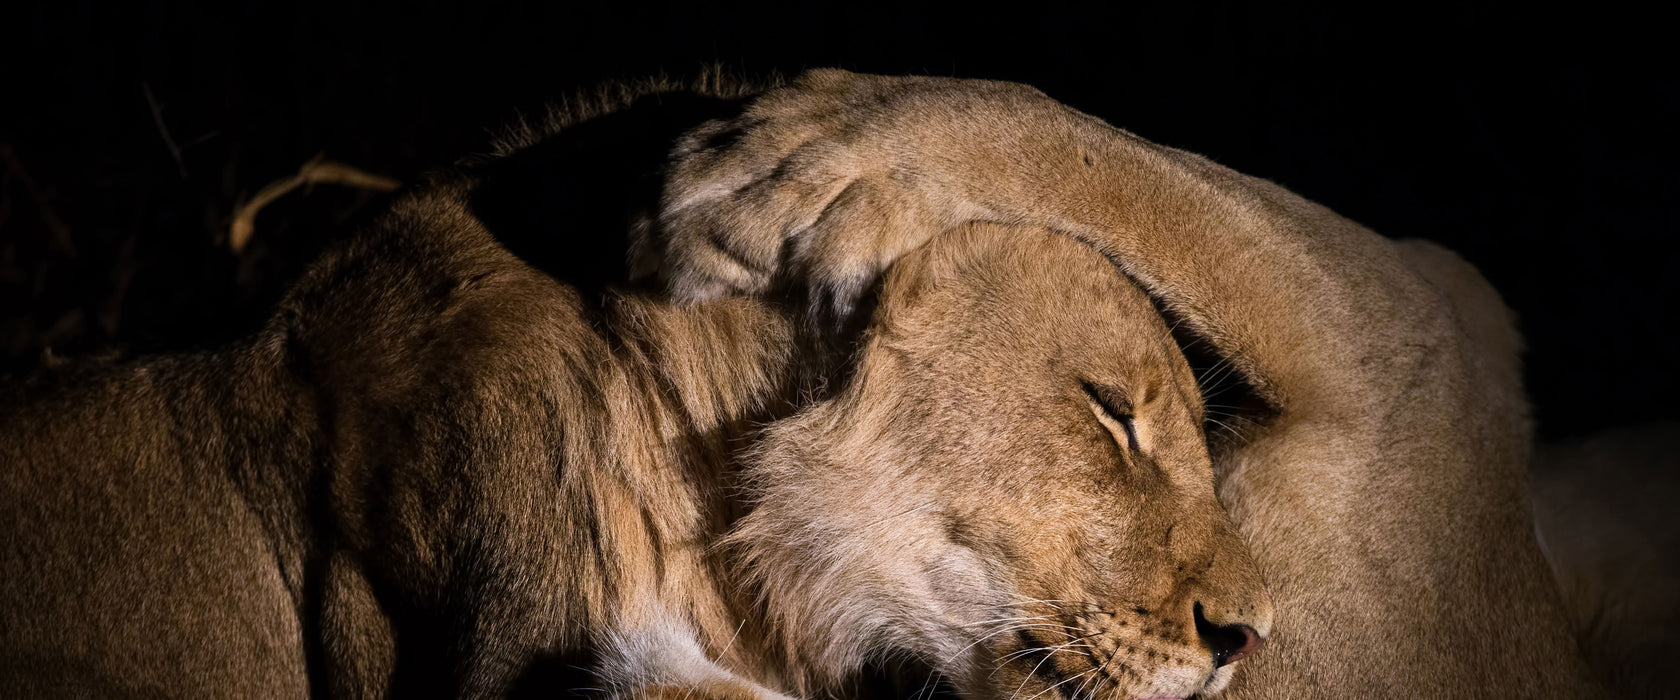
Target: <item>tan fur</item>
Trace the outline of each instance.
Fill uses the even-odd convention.
[[[879,320],[843,384],[814,392],[821,367],[795,352],[795,326],[783,307],[738,297],[682,307],[636,295],[608,294],[598,303],[510,255],[472,207],[485,182],[470,168],[401,197],[385,217],[317,260],[256,335],[211,352],[69,368],[10,388],[0,426],[0,696],[159,695],[178,697],[498,695],[531,690],[532,677],[580,667],[588,676],[535,694],[585,686],[611,697],[740,699],[845,693],[863,665],[888,657],[920,659],[975,699],[1081,688],[1108,697],[1182,696],[1229,682],[1231,665],[1216,673],[1203,627],[1247,625],[1265,635],[1272,615],[1257,569],[1216,500],[1193,378],[1147,298],[1094,250],[1042,231],[964,229],[906,261],[882,291]],[[1125,400],[1137,436],[1088,393]]]
[[[1256,570],[1215,499],[1193,377],[1147,298],[1096,253],[1066,238],[989,227],[950,236],[906,259],[889,275],[853,381],[833,398],[773,426],[754,452],[751,476],[758,503],[729,537],[772,619],[781,662],[804,673],[794,686],[808,696],[835,685],[870,657],[894,650],[919,657],[969,698],[1027,697],[1052,692],[1099,697],[1181,697],[1218,688],[1231,676],[1229,666],[1218,673],[1197,624],[1250,625],[1264,636],[1271,628],[1271,609]],[[1088,397],[1094,389],[1129,403],[1135,438]]]
[[[1278,608],[1273,644],[1236,678],[1230,697],[1581,697],[1595,693],[1534,536],[1525,480],[1529,427],[1508,311],[1472,268],[1431,245],[1390,241],[1268,182],[1243,176],[1196,156],[1151,144],[1015,84],[930,78],[894,78],[817,70],[759,98],[738,118],[701,125],[676,150],[657,237],[645,243],[640,269],[659,272],[679,298],[693,300],[802,284],[829,319],[845,319],[875,275],[938,231],[971,219],[1045,226],[1085,242],[1115,260],[1195,336],[1232,364],[1266,406],[1247,436],[1215,456],[1220,495],[1259,562]]]
[[[312,688],[340,697],[430,694],[498,697],[547,658],[563,669],[610,630],[649,630],[671,617],[730,630],[741,616],[722,607],[705,549],[727,524],[722,474],[729,441],[781,402],[792,357],[787,325],[772,308],[742,299],[685,311],[634,298],[615,298],[601,310],[507,254],[462,207],[463,184],[452,181],[406,197],[380,222],[317,262],[258,335],[215,352],[69,370],[16,388],[0,415],[0,525],[9,535],[0,542],[0,696],[160,693],[167,696],[294,697]]]

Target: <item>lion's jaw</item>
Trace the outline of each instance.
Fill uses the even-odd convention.
[[[809,459],[796,462],[812,481],[766,487],[755,510],[742,520],[731,537],[754,592],[772,621],[770,628],[800,693],[841,685],[867,663],[907,654],[950,682],[965,699],[981,700],[1048,695],[1064,685],[1072,697],[1130,699],[1208,696],[1228,685],[1236,666],[1217,667],[1195,632],[1195,599],[1210,591],[1193,578],[1156,585],[1163,572],[1117,565],[1111,557],[1085,555],[1084,547],[1098,548],[1089,532],[1061,533],[1055,538],[1077,543],[1065,548],[1050,546],[1029,554],[1043,560],[1026,566],[976,533],[998,523],[975,523],[931,493],[914,493],[861,479],[843,487],[838,472]],[[1168,591],[1163,598],[1139,593],[1137,587],[1067,580],[1076,571],[1108,574],[1107,578]],[[1157,601],[1162,609],[1151,610],[1132,604],[1142,596]],[[1269,606],[1262,592],[1252,596],[1250,605]]]

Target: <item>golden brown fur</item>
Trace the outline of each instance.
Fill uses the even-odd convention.
[[[0,696],[486,696],[590,686],[623,698],[761,698],[844,690],[861,666],[885,657],[918,658],[975,699],[1077,687],[1113,696],[1184,695],[1228,682],[1232,665],[1214,674],[1214,650],[1236,652],[1245,625],[1264,636],[1272,614],[1256,568],[1215,499],[1191,374],[1146,297],[1095,251],[1040,231],[961,230],[909,260],[886,283],[877,324],[843,384],[820,391],[785,308],[734,298],[681,307],[629,294],[592,295],[550,278],[507,250],[481,197],[498,175],[468,168],[401,197],[386,216],[317,260],[256,335],[211,352],[69,368],[11,388],[0,417]]]
[[[278,696],[317,690],[340,696],[442,693],[494,695],[545,667],[585,664],[629,698],[763,698],[768,688],[818,690],[858,657],[835,637],[788,634],[804,600],[796,574],[757,579],[780,622],[761,628],[758,597],[728,557],[757,556],[750,537],[800,523],[763,480],[765,510],[743,522],[732,549],[710,549],[741,513],[725,488],[737,448],[797,396],[794,326],[777,307],[736,299],[678,309],[644,299],[612,297],[604,306],[513,258],[473,204],[480,182],[447,177],[404,199],[387,218],[317,263],[258,336],[216,352],[80,370],[14,390],[0,414],[0,528],[0,694]],[[878,270],[937,232],[972,218],[1051,225],[1118,260],[1189,329],[1234,363],[1267,404],[1244,435],[1215,452],[1220,492],[1281,603],[1271,642],[1223,697],[1476,695],[1557,697],[1589,695],[1528,528],[1522,472],[1528,429],[1508,312],[1473,268],[1428,243],[1385,241],[1275,187],[1107,128],[1016,85],[875,79],[820,72],[753,105],[748,119],[703,127],[679,154],[662,233],[642,225],[641,271],[663,268],[685,298],[809,279],[834,323]],[[814,452],[883,429],[877,421],[831,421],[837,432],[812,435],[809,423],[842,410],[831,400],[772,428],[757,468],[771,475],[802,459],[828,470],[847,467]],[[636,90],[599,95],[505,139],[498,160],[542,147],[563,127],[627,107]],[[938,616],[909,616],[888,626],[905,636],[872,651],[934,644]],[[876,377],[841,389],[873,400],[901,385],[884,349],[874,350]],[[1177,547],[1125,562],[1146,568],[1229,542],[1176,540]],[[1018,663],[970,694],[1024,690]],[[994,525],[1036,515],[990,494]],[[949,248],[919,253],[917,266],[958,270]],[[1021,572],[1092,552],[1048,547]],[[977,298],[946,283],[946,306],[959,315]],[[1032,386],[1006,372],[964,390]],[[875,344],[922,327],[883,322]],[[1048,665],[1078,672],[1073,646]],[[702,84],[702,93],[739,97],[743,89]],[[1000,468],[976,450],[973,475]],[[1047,520],[1049,526],[1079,529],[1082,518]]]
[[[644,244],[639,270],[657,271],[681,299],[702,299],[800,284],[832,324],[845,318],[875,275],[938,231],[971,219],[1044,226],[1083,241],[1115,260],[1180,320],[1181,327],[1231,364],[1264,405],[1247,435],[1215,456],[1220,496],[1254,550],[1278,608],[1273,645],[1236,678],[1230,697],[1581,697],[1596,693],[1534,536],[1525,476],[1530,428],[1516,360],[1517,336],[1499,298],[1470,266],[1428,243],[1390,241],[1270,183],[1235,173],[1191,154],[1156,146],[1014,84],[929,78],[893,78],[817,70],[756,100],[738,119],[713,121],[695,130],[677,150],[657,234]]]
[[[722,442],[782,397],[791,344],[777,313],[757,302],[733,301],[685,311],[627,297],[592,310],[572,291],[509,256],[463,208],[458,183],[444,183],[402,199],[387,218],[316,263],[257,336],[215,352],[82,369],[19,389],[0,416],[0,522],[10,535],[0,546],[0,695],[276,696],[315,690],[346,697],[425,694],[499,696],[546,658],[571,658],[604,629],[655,614],[722,618],[713,607],[656,611],[640,604],[661,589],[698,592],[715,583],[701,557],[715,527]]]

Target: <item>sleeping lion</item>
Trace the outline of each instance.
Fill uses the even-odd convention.
[[[1219,697],[1592,697],[1598,695],[1534,536],[1525,471],[1530,429],[1517,359],[1520,340],[1498,295],[1463,260],[1424,242],[1386,240],[1281,188],[1135,137],[1015,84],[816,72],[764,94],[711,83],[638,101],[633,90],[517,134],[491,162],[438,177],[312,266],[257,336],[215,352],[68,370],[14,389],[1,412],[0,695],[493,695],[568,688],[622,697],[725,698],[864,693],[844,676],[861,664],[910,660],[970,697],[1144,698],[1220,693]],[[1206,403],[1116,265],[1145,290],[1181,348],[1233,388]],[[1185,444],[1203,419],[1211,427],[1212,488],[1232,516],[1240,543],[1191,480],[1203,457]],[[1095,316],[1008,313],[1066,297],[1070,305],[1106,284],[1114,298]],[[673,298],[606,293],[627,253],[635,273],[664,285]],[[1085,353],[1060,332],[1126,359],[1161,345],[1157,374],[1125,375],[1142,365]],[[596,260],[575,251],[626,227],[634,236]],[[1136,405],[1146,393],[1171,417],[1150,419]]]
[[[571,690],[610,698],[732,699],[858,694],[872,664],[910,664],[965,697],[1179,698],[1219,690],[1271,632],[1273,611],[1258,570],[1216,498],[1195,378],[1149,299],[1101,254],[1065,236],[986,225],[962,225],[902,261],[885,280],[859,350],[837,367],[802,349],[802,319],[785,304],[740,297],[680,306],[631,293],[587,294],[528,265],[501,244],[489,168],[441,179],[402,197],[385,217],[317,260],[255,335],[215,351],[64,368],[9,389],[0,429],[0,696],[334,697],[497,696]]]
[[[1256,649],[1271,627],[1271,606],[1249,556],[1214,497],[1198,396],[1188,367],[1148,299],[1102,256],[1062,236],[978,225],[947,234],[892,268],[850,382],[831,398],[770,426],[749,453],[744,481],[752,508],[723,538],[721,570],[739,573],[737,601],[723,609],[752,611],[748,622],[700,615],[709,606],[678,588],[626,607],[659,606],[613,631],[604,678],[635,697],[782,698],[770,689],[816,698],[836,691],[871,658],[912,655],[968,698],[1034,697],[1177,698],[1217,691],[1231,678],[1234,663]]]
[[[1278,612],[1268,649],[1238,674],[1227,695],[1237,698],[1364,697],[1591,697],[1599,694],[1536,538],[1527,478],[1530,426],[1519,368],[1520,339],[1503,302],[1475,270],[1452,254],[1425,242],[1388,240],[1274,184],[1231,171],[1195,155],[1156,145],[1057,103],[1030,87],[993,81],[874,76],[821,69],[756,98],[733,117],[710,120],[688,133],[674,150],[658,225],[639,230],[637,270],[664,282],[679,300],[706,300],[803,288],[819,333],[842,330],[878,274],[941,230],[974,220],[1046,227],[1100,250],[1154,297],[1189,347],[1212,355],[1239,380],[1237,438],[1214,444],[1219,494],[1254,553]]]

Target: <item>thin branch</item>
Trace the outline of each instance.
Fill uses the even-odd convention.
[[[236,253],[241,252],[254,233],[254,221],[261,209],[299,186],[325,183],[383,192],[395,191],[401,183],[394,179],[369,173],[350,166],[317,156],[304,164],[297,174],[271,183],[263,188],[248,202],[240,208],[231,225],[228,242],[231,249]]]
[[[183,181],[187,181],[188,177],[181,151],[173,139],[164,121],[161,107],[147,83],[142,80],[141,85],[144,96],[150,108],[156,126],[177,167],[179,175]]]
[[[46,195],[31,177],[15,154],[10,144],[0,143],[0,159],[8,170],[22,183],[26,191],[37,205],[40,216],[52,235],[52,240],[63,253],[73,258],[77,255],[70,229],[60,220],[51,206]]]

